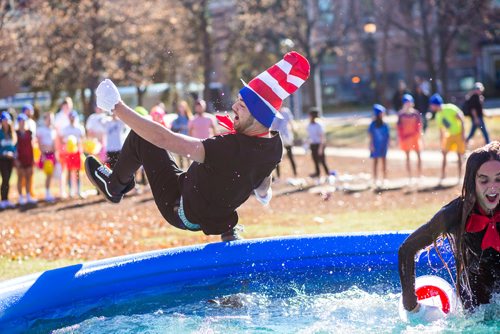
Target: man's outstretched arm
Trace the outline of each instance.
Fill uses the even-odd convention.
[[[144,139],[161,148],[187,157],[192,160],[199,162],[204,162],[205,156],[205,150],[201,140],[173,132],[158,123],[141,116],[129,107],[122,101],[119,92],[114,84],[111,80],[107,79],[100,83],[96,91],[96,102],[98,107],[106,111],[112,111],[126,124],[135,132]]]
[[[175,133],[160,124],[146,118],[138,114],[124,103],[121,101],[115,106],[114,113],[135,132],[144,139],[159,147],[174,153],[185,156],[192,160],[199,162],[204,162],[205,154],[205,149],[200,139],[195,138],[183,135],[179,133]]]

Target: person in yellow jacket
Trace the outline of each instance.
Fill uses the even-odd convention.
[[[465,151],[464,117],[462,111],[455,105],[450,103],[444,104],[443,99],[438,93],[431,96],[429,101],[431,110],[435,113],[436,122],[440,130],[441,147],[443,156],[441,175],[441,181],[445,178],[446,173],[447,155],[448,152],[453,151],[457,152],[458,168],[458,177],[459,183],[462,175],[462,158]]]

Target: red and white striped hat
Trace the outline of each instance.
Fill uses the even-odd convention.
[[[240,94],[250,112],[260,123],[269,128],[275,117],[280,117],[278,111],[281,107],[284,99],[295,92],[305,81],[309,77],[310,67],[308,60],[299,53],[293,51],[288,53],[277,63],[253,79],[240,90]]]

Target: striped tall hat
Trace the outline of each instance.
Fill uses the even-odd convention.
[[[284,99],[295,92],[305,81],[309,77],[310,67],[308,60],[299,53],[293,51],[288,53],[277,63],[253,79],[240,90],[240,94],[250,112],[260,123],[269,128],[275,117],[282,118],[278,112],[281,107]]]

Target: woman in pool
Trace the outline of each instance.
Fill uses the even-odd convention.
[[[499,208],[500,194],[500,141],[496,141],[473,151],[467,161],[463,186],[461,195],[446,205],[428,222],[416,230],[404,241],[399,250],[399,271],[402,289],[402,296],[404,308],[407,312],[423,319],[431,319],[441,311],[436,307],[426,306],[418,302],[415,292],[415,255],[418,251],[435,242],[437,238],[443,235],[448,237],[454,253],[457,273],[456,282],[456,289],[465,309],[470,310],[481,304],[489,304],[493,293],[500,293],[500,212]]]

